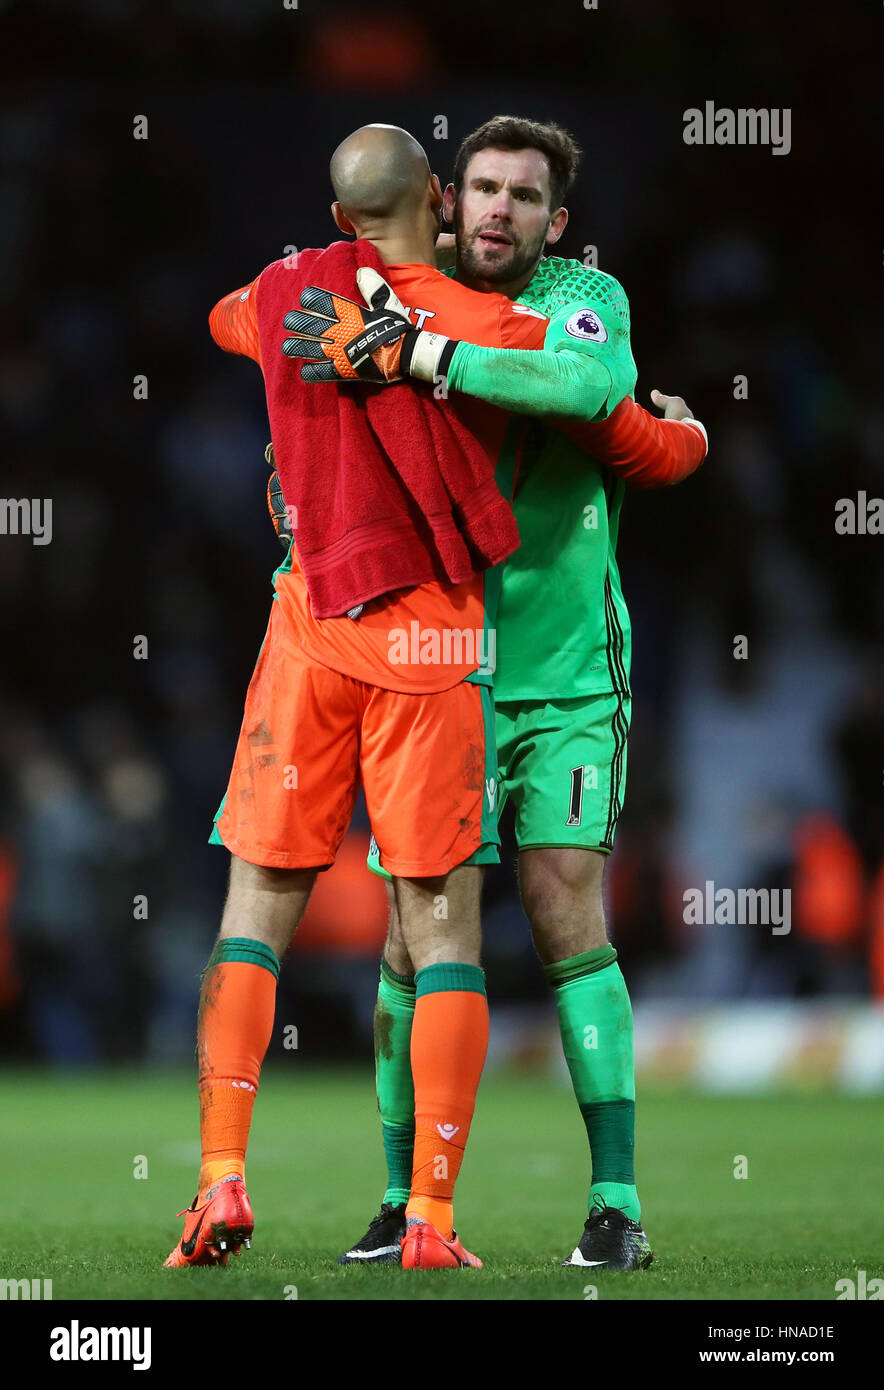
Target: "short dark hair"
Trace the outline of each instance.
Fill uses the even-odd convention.
[[[574,183],[582,152],[570,133],[555,123],[543,123],[508,115],[496,115],[463,139],[456,155],[453,180],[457,196],[462,192],[468,162],[475,154],[488,147],[510,150],[535,149],[544,155],[549,165],[551,208],[556,209],[563,204]]]

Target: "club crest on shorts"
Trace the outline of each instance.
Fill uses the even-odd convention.
[[[608,334],[601,320],[591,310],[584,308],[571,315],[565,325],[565,331],[576,338],[602,343],[607,340]]]

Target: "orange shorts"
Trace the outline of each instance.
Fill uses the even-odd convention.
[[[436,877],[464,862],[484,844],[496,844],[496,762],[492,692],[488,687],[465,680],[438,694],[405,694],[366,684],[328,668],[308,656],[293,635],[281,604],[274,600],[267,632],[249,688],[232,772],[211,839],[247,862],[268,867],[294,868],[329,867],[348,829],[361,783],[384,867],[398,877]]]

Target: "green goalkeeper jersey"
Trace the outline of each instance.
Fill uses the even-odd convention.
[[[522,415],[510,427],[522,432],[519,474],[514,504],[522,545],[504,564],[498,613],[494,688],[496,701],[555,699],[614,691],[629,693],[631,646],[630,624],[615,556],[624,484],[571,440],[542,421]],[[578,261],[553,257],[544,259],[517,301],[549,317],[544,350],[589,353],[609,370],[613,385],[601,415],[608,415],[621,400],[635,391],[636,371],[630,345],[628,300],[617,279]]]

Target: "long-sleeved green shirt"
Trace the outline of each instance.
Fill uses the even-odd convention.
[[[495,701],[559,700],[612,691],[628,693],[631,650],[630,624],[615,555],[624,484],[570,439],[540,418],[530,425],[514,417],[503,458],[515,452],[516,432],[521,430],[519,478],[513,505],[521,536],[521,547],[503,565],[496,633]],[[605,418],[636,386],[636,370],[631,350],[628,300],[616,279],[581,262],[552,257],[543,260],[518,301],[550,318],[543,351],[485,349],[462,343],[456,348],[448,372],[449,387],[486,399],[524,416],[562,416],[578,420]]]
[[[550,320],[542,350],[497,349],[461,342],[456,347],[447,373],[449,388],[478,397],[503,408],[523,414],[589,421],[604,418],[635,387],[636,371],[629,340],[628,304],[617,280],[579,262],[550,258],[543,260],[517,302],[541,309]],[[543,292],[544,285],[550,293],[548,305]]]

